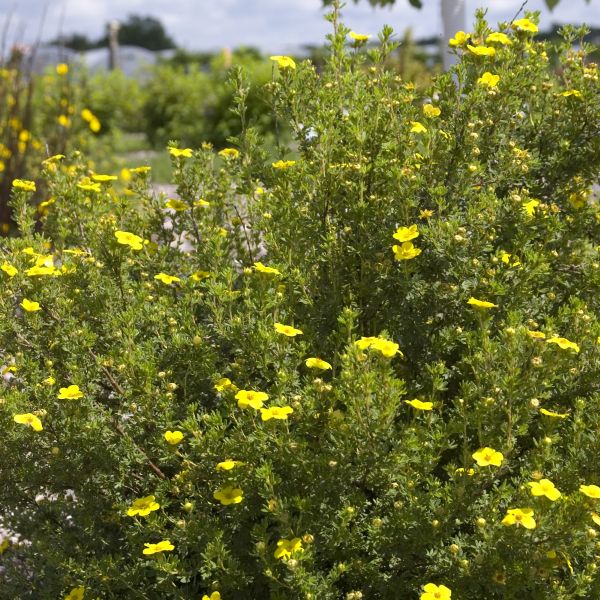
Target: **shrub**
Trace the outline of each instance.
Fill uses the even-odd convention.
[[[588,47],[572,48],[580,32],[567,27],[558,54],[560,73],[547,69],[548,46],[534,41],[535,17],[499,26],[506,37],[495,35],[480,13],[469,41],[454,37],[460,62],[452,72],[438,77],[424,98],[382,65],[393,48],[390,28],[383,29],[379,47],[364,53],[361,40],[349,41],[334,9],[329,61],[320,75],[310,64],[280,59],[270,90],[278,120],[295,134],[294,142],[269,160],[258,131],[245,126],[234,147],[218,155],[207,143],[196,151],[170,146],[179,199],[159,197],[149,191],[147,168],[135,169],[128,188],[120,191],[109,181],[82,181],[91,174],[75,157],[47,161],[44,175],[55,201],[36,234],[27,183],[15,184],[12,197],[22,237],[5,242],[0,327],[5,383],[0,414],[3,432],[1,505],[3,525],[21,539],[4,545],[1,596],[23,598],[245,598],[449,598],[553,598],[598,597],[597,556],[600,428],[598,377],[600,362],[598,207],[590,188],[598,175],[600,106],[597,67],[585,61]],[[235,111],[244,116],[245,86],[234,93]]]
[[[231,56],[218,55],[213,60],[208,70],[190,64],[185,68],[168,64],[158,66],[145,86],[146,99],[144,109],[148,137],[152,144],[165,144],[171,139],[178,139],[182,144],[198,146],[203,142],[208,141],[219,147],[225,146],[228,138],[240,132],[240,120],[232,114],[233,90],[229,82],[232,63],[235,71],[243,67],[247,89],[245,106],[249,116],[262,134],[271,138],[274,130],[272,109],[266,99],[262,87],[270,80],[271,66],[260,60],[250,51],[237,51]]]
[[[22,178],[45,158],[52,154],[64,154],[75,146],[85,152],[99,147],[94,138],[102,129],[102,122],[82,101],[88,86],[77,73],[71,72],[67,64],[61,63],[41,74],[32,73],[24,56],[16,48],[5,63],[0,63],[0,96],[3,100],[0,110],[0,232],[4,235],[12,232],[12,213],[8,202],[13,180]],[[37,198],[44,202],[49,200],[42,197],[43,190],[39,190]],[[40,212],[46,211],[43,205]]]

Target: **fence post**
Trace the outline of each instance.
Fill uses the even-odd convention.
[[[448,50],[448,40],[459,30],[464,30],[466,26],[466,0],[441,0],[441,9],[443,28],[442,51],[444,67],[447,71],[457,60],[456,55],[451,54]]]
[[[118,60],[118,49],[119,45],[118,38],[118,33],[120,28],[120,24],[117,20],[112,20],[108,25],[109,58],[109,63],[108,67],[111,71],[116,69],[119,67]]]

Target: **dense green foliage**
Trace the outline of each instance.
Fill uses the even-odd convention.
[[[233,91],[229,80],[231,67],[244,69],[246,84],[248,88],[246,103],[248,116],[262,135],[274,136],[274,115],[263,88],[272,77],[272,67],[265,59],[250,52],[239,51],[229,55],[224,53],[214,58],[208,70],[193,66],[185,68],[169,65],[159,66],[144,87],[145,100],[143,111],[147,136],[151,143],[164,145],[171,139],[176,139],[185,145],[199,146],[203,141],[208,141],[219,147],[225,146],[228,138],[241,132],[239,118],[232,113]]]
[[[394,47],[387,27],[375,48],[350,37],[333,10],[329,60],[323,70],[280,56],[267,89],[278,126],[293,132],[290,146],[276,138],[276,162],[249,118],[247,83],[238,71],[232,98],[241,132],[229,150],[170,148],[178,199],[154,194],[147,168],[132,169],[127,187],[91,172],[78,154],[46,160],[39,182],[54,200],[38,225],[28,182],[16,182],[11,196],[21,235],[2,244],[0,334],[5,379],[1,403],[0,520],[21,539],[2,544],[0,597],[26,599],[285,599],[447,599],[446,585],[455,600],[597,598],[600,594],[597,565],[600,491],[600,391],[599,208],[591,189],[600,171],[600,99],[597,67],[586,60],[587,47],[572,48],[581,33],[569,28],[558,51],[559,75],[548,67],[548,46],[535,42],[532,20],[501,25],[506,35],[487,41],[492,29],[480,15],[469,40],[454,39],[460,63],[422,94],[384,65]]]

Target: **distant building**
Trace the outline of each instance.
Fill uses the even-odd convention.
[[[91,74],[109,70],[109,49],[105,47],[82,52],[78,52],[56,45],[42,45],[36,48],[30,48],[25,61],[33,59],[31,65],[32,70],[37,73],[43,73],[47,68],[63,62],[73,66],[78,65],[85,66]],[[174,55],[175,50],[168,50],[156,52],[135,46],[120,46],[118,50],[117,63],[120,70],[129,77],[143,78],[145,69],[154,65],[162,58],[168,59]]]

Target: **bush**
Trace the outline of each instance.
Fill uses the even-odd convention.
[[[30,72],[24,57],[17,49],[13,51],[5,64],[0,64],[0,97],[5,99],[0,112],[0,232],[4,235],[12,233],[12,213],[8,202],[13,180],[26,177],[42,160],[50,155],[66,153],[76,146],[80,151],[87,152],[93,149],[100,154],[110,154],[107,150],[114,141],[109,135],[102,144],[96,141],[99,133],[104,131],[104,125],[83,100],[89,90],[85,79],[78,74],[71,72],[67,64],[61,63],[41,75]],[[42,196],[44,190],[40,188],[37,199],[43,202],[51,200]],[[39,210],[45,213],[45,204]],[[118,115],[125,116],[122,110]]]
[[[3,432],[1,505],[3,526],[21,536],[4,545],[1,597],[14,598],[306,598],[450,598],[458,599],[599,597],[597,554],[600,438],[598,205],[589,187],[598,177],[600,107],[597,66],[586,62],[587,47],[572,48],[581,31],[565,29],[558,76],[547,68],[547,46],[534,41],[534,17],[501,26],[507,37],[494,35],[480,13],[470,41],[454,38],[461,60],[453,72],[439,76],[424,98],[382,65],[393,48],[390,29],[382,31],[379,47],[363,53],[363,41],[349,39],[335,9],[329,62],[319,75],[311,65],[281,58],[270,91],[279,121],[294,133],[293,151],[280,146],[273,164],[257,131],[245,126],[234,147],[217,155],[207,143],[197,151],[170,146],[179,199],[166,199],[149,192],[147,168],[135,169],[127,190],[115,189],[110,181],[81,181],[91,173],[74,157],[47,161],[44,175],[55,201],[37,234],[26,182],[14,186],[13,201],[22,236],[5,242],[0,328],[5,384],[0,414]],[[244,83],[234,94],[235,111],[244,116]]]
[[[272,138],[274,129],[272,109],[261,88],[270,80],[271,66],[250,51],[237,51],[231,56],[218,55],[214,58],[208,70],[192,65],[184,67],[167,64],[158,66],[144,88],[146,98],[144,109],[148,138],[152,144],[164,145],[171,139],[177,139],[184,145],[198,146],[203,142],[208,141],[219,147],[225,146],[228,139],[240,133],[240,120],[232,114],[233,90],[229,83],[230,75],[236,77],[235,72],[243,67],[247,88],[246,109],[249,117],[262,134]]]

